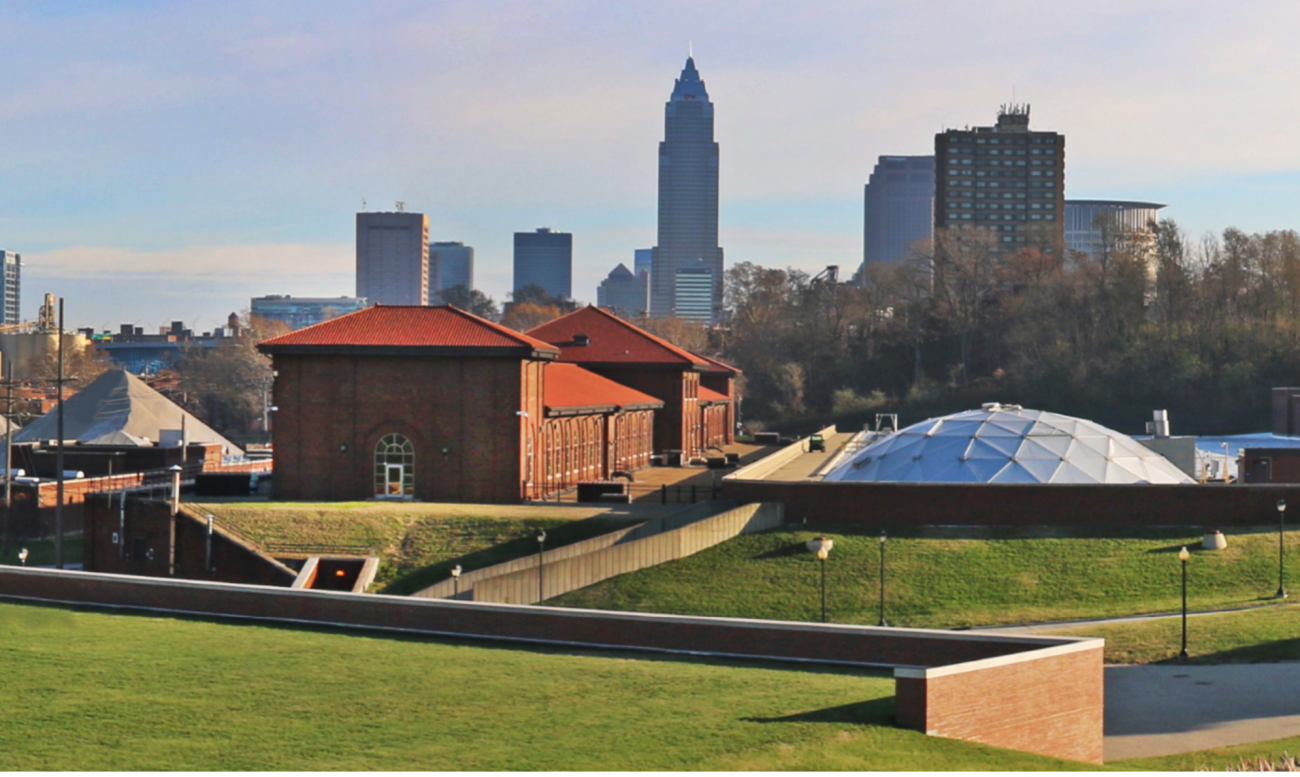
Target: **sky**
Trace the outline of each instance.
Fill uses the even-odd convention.
[[[1066,197],[1154,200],[1193,237],[1233,226],[1249,231],[1300,228],[1300,145],[1290,136],[1300,124],[1300,49],[1293,45],[1300,3],[1091,0],[1087,3],[989,2],[593,2],[562,0],[447,2],[76,2],[0,2],[0,247],[23,254],[23,317],[33,319],[45,291],[65,297],[68,325],[110,329],[127,322],[153,331],[175,319],[207,331],[260,295],[339,296],[354,294],[354,213],[404,207],[429,216],[432,239],[461,241],[476,248],[476,285],[500,302],[510,288],[512,233],[544,226],[574,233],[574,298],[590,302],[603,275],[656,241],[657,143],[662,139],[664,106],[690,46],[713,101],[720,154],[720,238],[727,259],[815,271],[833,263],[850,273],[862,260],[862,188],[878,156],[933,153],[933,135],[945,128],[992,124],[1001,103],[1031,103],[1031,127],[1066,135]]]

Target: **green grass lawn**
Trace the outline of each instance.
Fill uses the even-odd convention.
[[[889,532],[887,544],[887,619],[891,625],[946,628],[1050,621],[1176,611],[1180,606],[1180,568],[1176,553],[1185,544],[1192,552],[1189,598],[1193,610],[1265,603],[1277,589],[1277,535],[1269,532],[1230,534],[1228,550],[1200,550],[1201,534],[1182,529],[1138,530],[1122,533],[1033,529],[916,528]],[[603,609],[794,620],[820,620],[820,563],[802,544],[818,533],[793,527],[734,539],[690,557],[614,578],[554,600],[557,605]],[[846,527],[823,532],[836,542],[826,566],[829,618],[832,622],[874,624],[878,620],[880,532]],[[1300,589],[1300,536],[1293,534],[1286,541]]]
[[[380,556],[382,562],[372,590],[407,595],[448,577],[450,568],[458,562],[468,571],[537,551],[533,538],[538,528],[548,531],[547,548],[560,547],[646,520],[639,512],[613,513],[605,509],[539,506],[498,506],[371,502],[326,504],[234,502],[186,504],[194,515],[214,514],[218,523],[276,556],[299,556],[331,553]]]
[[[0,564],[16,566],[20,564],[18,554],[23,547],[28,548],[29,556],[26,563],[29,566],[49,566],[54,564],[56,553],[53,538],[42,540],[12,540],[9,554],[0,553]],[[72,536],[64,535],[64,564],[81,564],[83,560],[83,537],[79,534]]]
[[[1293,756],[1300,752],[1300,736],[1283,739],[1237,745],[1169,756],[1115,761],[1108,764],[1108,768],[1127,771],[1145,770],[1166,772],[1225,771],[1230,767],[1237,770],[1243,758],[1253,764],[1256,758],[1261,756],[1276,763],[1284,752]],[[1252,768],[1241,771],[1256,771]]]
[[[0,604],[0,654],[5,702],[0,709],[0,770],[730,770],[986,770],[1088,768],[1082,765],[892,728],[893,680],[883,672],[684,660],[627,653],[574,653],[383,636]]]
[[[1300,661],[1300,604],[1282,604],[1240,612],[1195,616],[1188,619],[1189,662],[1201,664],[1252,663],[1284,661]],[[1154,663],[1176,659],[1181,647],[1181,618],[1163,618],[1154,620],[1101,625],[1078,629],[1053,629],[1053,634],[1100,637],[1106,639],[1106,661],[1116,663]]]

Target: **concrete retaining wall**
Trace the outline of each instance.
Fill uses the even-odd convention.
[[[647,524],[641,535],[631,533],[605,548],[563,559],[545,558],[539,579],[535,556],[531,568],[484,579],[473,588],[473,601],[525,604],[539,602],[539,588],[543,601],[612,577],[685,557],[742,534],[766,530],[783,525],[784,509],[780,504],[752,504],[735,508],[710,517],[687,522],[687,517],[679,514],[661,519],[667,524],[652,533]]]
[[[761,480],[795,459],[807,450],[807,438],[791,444],[772,454],[740,468],[723,478],[724,483],[729,480]],[[815,433],[827,437],[837,433],[836,425],[831,425]]]
[[[546,551],[544,555],[546,564],[569,559],[603,549],[622,541],[630,541],[680,527],[732,506],[730,503],[706,502],[696,504],[664,516],[586,540]],[[474,600],[473,591],[477,584],[486,579],[526,570],[535,570],[538,563],[538,555],[531,555],[464,573],[457,584],[450,578],[411,595],[422,598],[448,598],[453,596],[454,591],[459,590],[458,598]]]
[[[0,566],[0,599],[116,607],[164,612],[246,618],[473,638],[838,664],[895,667],[898,724],[934,734],[1098,763],[1102,752],[1102,640],[805,623],[612,612],[296,590],[282,588]]]

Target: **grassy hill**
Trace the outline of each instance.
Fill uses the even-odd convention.
[[[539,528],[548,531],[547,548],[559,547],[646,520],[657,509],[640,507],[514,506],[372,502],[349,503],[285,503],[233,502],[229,503],[192,503],[185,506],[196,515],[214,514],[216,522],[276,557],[301,557],[321,554],[378,555],[382,561],[374,589],[389,593],[410,593],[445,578],[454,563],[461,563],[467,571],[536,551],[535,533]]]
[[[1177,610],[1180,605],[1180,569],[1176,553],[1185,544],[1191,551],[1189,597],[1193,610],[1265,603],[1277,589],[1277,535],[1269,532],[1230,534],[1227,551],[1200,550],[1201,535],[1178,529],[1137,530],[1125,533],[1027,529],[924,528],[890,531],[887,546],[886,618],[891,625],[950,628],[1102,617]],[[603,609],[795,620],[820,620],[820,563],[802,544],[818,533],[793,527],[734,539],[688,558],[614,578],[554,600],[557,605]],[[829,618],[832,622],[870,624],[878,622],[880,532],[848,527],[822,533],[836,541],[826,568]],[[1286,538],[1295,582],[1300,588],[1300,536]]]
[[[0,604],[0,658],[5,668],[5,705],[0,705],[0,770],[279,770],[714,770],[731,769],[978,770],[1086,768],[1078,764],[893,729],[893,682],[886,673],[685,660],[628,653],[575,653],[358,634]]]

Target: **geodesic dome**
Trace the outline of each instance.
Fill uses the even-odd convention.
[[[1083,419],[992,402],[982,408],[924,421],[875,441],[825,475],[824,481],[952,483],[1029,483],[1179,484],[1195,482],[1164,457],[1125,435]]]

